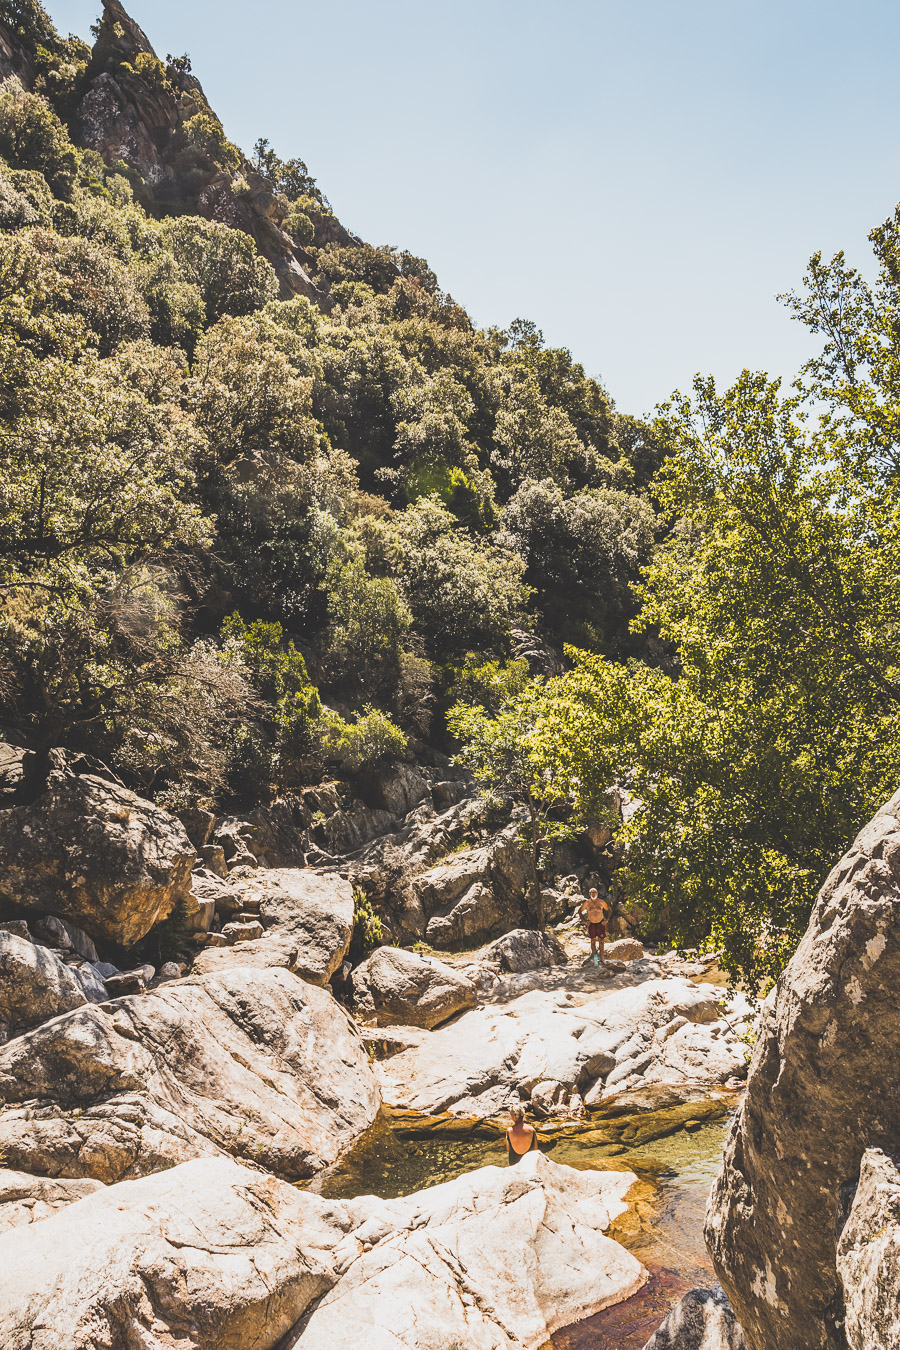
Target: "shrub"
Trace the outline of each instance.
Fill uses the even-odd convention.
[[[348,956],[352,964],[358,964],[363,960],[377,947],[384,944],[384,935],[380,917],[374,910],[370,899],[360,887],[353,887],[354,907],[354,926]]]
[[[294,208],[283,222],[283,229],[291,235],[295,242],[302,247],[312,244],[315,236],[315,228],[311,219],[304,211]]]
[[[523,691],[529,679],[529,667],[526,659],[511,660],[504,663],[493,660],[485,661],[478,653],[467,653],[462,666],[452,666],[447,669],[447,703],[455,704],[479,705],[490,712],[496,714],[504,702],[515,697]]]
[[[42,172],[56,195],[65,199],[71,195],[78,174],[78,154],[64,126],[42,98],[25,91],[17,78],[13,77],[0,84],[0,151],[13,168],[36,169]]]
[[[407,740],[403,733],[386,714],[368,704],[354,722],[348,722],[335,713],[325,710],[322,723],[323,728],[322,747],[323,755],[344,773],[354,773],[404,756],[407,752]]]

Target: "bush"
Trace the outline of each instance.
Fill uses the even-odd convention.
[[[293,641],[286,639],[280,622],[257,621],[247,626],[238,614],[232,614],[224,623],[222,633],[225,644],[238,650],[249,672],[254,687],[269,706],[269,719],[275,740],[275,759],[266,771],[271,777],[273,768],[280,779],[291,776],[290,770],[295,761],[310,755],[317,749],[322,709],[318,691],[309,678],[305,661]]]
[[[384,935],[380,917],[374,910],[370,899],[360,887],[353,887],[354,907],[354,926],[348,956],[353,965],[359,964],[377,947],[384,944]]]
[[[368,574],[361,558],[354,557],[343,565],[332,569],[328,581],[330,629],[326,654],[326,665],[331,679],[350,697],[368,694],[386,701],[392,700],[398,686],[402,645],[410,624],[410,611],[389,577],[373,577]]]
[[[239,167],[241,160],[240,153],[235,146],[228,141],[221,123],[215,115],[208,111],[201,111],[184,123],[183,131],[188,145],[204,154],[217,165],[233,170]],[[160,70],[165,80],[165,73],[160,64]]]
[[[516,554],[502,550],[460,528],[451,513],[434,498],[424,498],[393,518],[393,532],[396,573],[417,629],[425,640],[428,652],[440,660],[454,659],[469,651],[501,652],[508,644],[510,627],[522,618],[529,589],[523,584],[524,563]]]
[[[335,713],[325,710],[323,717],[322,752],[326,759],[334,764],[343,773],[355,773],[403,757],[407,752],[407,740],[403,733],[385,713],[368,705],[355,722],[348,722]]]
[[[70,197],[78,175],[78,154],[64,126],[41,97],[26,92],[17,78],[13,77],[0,84],[0,152],[14,168],[40,170],[55,194],[65,200]]]
[[[253,313],[278,295],[278,285],[272,266],[259,254],[250,235],[219,223],[187,216],[163,222],[161,234],[164,245],[172,252],[185,278],[197,286],[204,304],[207,321],[210,325],[226,314],[235,316]]]
[[[462,666],[452,666],[447,669],[447,682],[446,701],[451,704],[479,705],[489,712],[496,714],[504,703],[522,692],[529,680],[529,668],[527,660],[519,659],[506,662],[486,661],[477,653],[468,653]]]
[[[315,228],[310,218],[304,211],[294,208],[283,222],[283,229],[294,238],[294,242],[303,248],[313,243],[315,235]]]

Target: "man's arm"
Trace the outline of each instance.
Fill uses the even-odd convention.
[[[589,901],[585,900],[580,907],[578,913],[579,917],[583,920],[586,916],[586,912],[588,907],[588,902]]]

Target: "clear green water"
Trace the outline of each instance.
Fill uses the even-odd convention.
[[[611,1233],[649,1266],[667,1268],[692,1283],[707,1281],[711,1270],[703,1241],[702,1230],[708,1192],[720,1164],[728,1121],[721,1117],[690,1132],[683,1129],[651,1142],[624,1148],[577,1135],[544,1143],[544,1151],[556,1161],[581,1169],[633,1170],[639,1182],[630,1195],[631,1209]],[[390,1199],[446,1181],[484,1165],[507,1165],[503,1138],[433,1134],[419,1139],[396,1131],[384,1119],[362,1147],[328,1174],[319,1177],[313,1187],[322,1194],[337,1198],[369,1193]]]

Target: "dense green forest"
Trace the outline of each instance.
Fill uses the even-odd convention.
[[[498,796],[530,810],[534,844],[608,811],[615,784],[634,797],[617,884],[678,942],[721,946],[730,969],[759,985],[778,972],[798,937],[822,877],[898,778],[898,467],[900,463],[900,222],[872,232],[879,276],[872,286],[837,259],[812,259],[803,292],[786,302],[822,348],[787,394],[765,375],[746,373],[724,394],[700,378],[690,399],[675,396],[650,425],[623,414],[566,350],[547,348],[533,323],[479,331],[421,258],[350,236],[303,164],[259,141],[250,159],[230,143],[183,56],[160,61],[118,4],[107,3],[94,48],[60,36],[35,0],[1,0],[7,78],[0,88],[0,721],[7,737],[34,749],[35,774],[55,745],[99,756],[136,790],[173,809],[195,802],[245,808],[333,773],[347,775],[428,742],[461,754]],[[103,139],[95,111],[113,86],[129,133]]]

